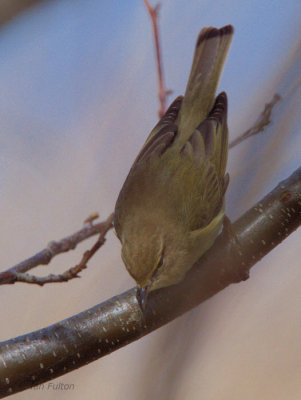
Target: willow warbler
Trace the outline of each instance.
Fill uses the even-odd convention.
[[[225,91],[215,98],[216,90],[233,34],[233,27],[228,25],[220,29],[209,27],[202,29],[197,39],[192,66],[184,97],[177,97],[151,132],[133,164],[120,192],[115,208],[115,218],[114,222],[116,233],[122,244],[122,258],[129,273],[137,282],[141,304],[145,306],[148,292],[180,282],[191,267],[214,243],[223,222],[225,203],[224,198],[230,176],[225,173],[228,153],[227,98]]]

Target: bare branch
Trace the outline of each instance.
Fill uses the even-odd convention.
[[[82,271],[86,267],[86,263],[97,250],[104,242],[106,233],[112,228],[113,218],[113,213],[103,222],[96,224],[92,223],[96,216],[94,213],[93,215],[88,218],[86,223],[82,229],[58,241],[53,241],[49,243],[47,247],[33,256],[9,269],[0,273],[0,285],[7,284],[12,284],[18,281],[42,285],[46,283],[61,282],[67,281],[73,278],[78,277],[78,273]],[[39,277],[28,274],[26,274],[27,271],[41,265],[45,265],[49,264],[53,257],[59,254],[76,248],[78,243],[96,234],[100,234],[98,241],[95,244],[90,251],[85,252],[81,261],[78,265],[69,269],[62,274],[57,275],[51,274],[45,277]]]
[[[144,0],[144,3],[147,9],[151,19],[153,30],[155,44],[156,54],[156,58],[158,78],[158,95],[160,104],[160,108],[158,112],[159,119],[165,114],[166,108],[166,103],[167,97],[171,92],[170,90],[166,90],[163,77],[163,70],[160,43],[158,24],[158,14],[160,6],[159,2],[155,7],[150,6],[149,0]]]
[[[136,288],[114,297],[79,314],[43,329],[0,343],[0,398],[42,383],[71,371],[112,352],[136,340],[176,318],[230,285],[245,279],[250,268],[300,226],[301,222],[301,167],[248,211],[233,224],[233,231],[239,241],[242,254],[235,258],[224,235],[220,235],[211,249],[195,265],[189,272],[185,280],[179,284],[150,293],[146,310],[142,312],[136,297]]]
[[[265,104],[265,107],[255,124],[249,129],[242,134],[231,142],[229,145],[229,149],[233,148],[233,147],[242,142],[246,139],[259,133],[263,131],[266,126],[270,124],[271,120],[270,119],[272,111],[272,110],[275,105],[281,98],[279,94],[275,93],[272,100],[268,103]]]

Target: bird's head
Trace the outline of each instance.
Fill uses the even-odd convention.
[[[131,229],[127,229],[122,242],[122,258],[129,273],[135,280],[138,286],[138,295],[142,308],[145,308],[148,294],[153,290],[172,285],[177,283],[182,280],[193,261],[191,257],[195,255],[190,250],[189,241],[187,237],[181,232],[177,226],[172,226],[166,221],[156,224],[145,221],[142,223],[136,223],[131,226]]]
[[[160,279],[160,273],[164,265],[165,259],[165,250],[164,237],[157,227],[142,225],[139,230],[132,231],[123,242],[121,255],[127,269],[130,274],[135,280],[138,286],[140,301],[142,307],[145,307],[148,294],[152,289],[158,279]]]

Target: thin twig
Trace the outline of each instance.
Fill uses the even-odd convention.
[[[86,267],[86,263],[97,250],[104,242],[106,233],[112,228],[113,218],[113,213],[104,221],[94,225],[93,221],[97,216],[94,214],[88,218],[86,223],[82,229],[58,241],[53,241],[49,243],[47,247],[33,256],[9,269],[0,273],[0,285],[5,284],[12,284],[18,281],[21,282],[32,283],[42,285],[46,283],[61,282],[67,281],[73,278],[78,277],[78,273],[82,271]],[[62,274],[57,275],[51,274],[45,277],[39,277],[28,274],[26,274],[27,271],[41,265],[47,265],[55,255],[72,250],[82,241],[98,233],[100,234],[99,238],[91,250],[85,252],[81,261],[78,265],[69,269]]]
[[[160,43],[158,24],[158,14],[160,6],[159,3],[152,7],[148,0],[144,0],[144,3],[147,9],[151,19],[153,30],[155,44],[156,52],[156,57],[158,77],[158,95],[160,104],[160,108],[158,111],[159,119],[165,114],[166,108],[166,101],[167,97],[171,92],[170,90],[166,90],[163,77],[163,70]]]
[[[271,120],[270,119],[272,111],[272,110],[275,105],[281,98],[279,94],[275,93],[272,100],[268,103],[265,104],[265,108],[264,109],[261,113],[258,119],[254,125],[238,137],[232,141],[229,145],[229,149],[233,148],[233,147],[242,142],[248,138],[257,134],[263,131],[266,126],[270,124]]]

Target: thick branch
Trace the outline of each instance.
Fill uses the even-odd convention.
[[[142,313],[136,297],[136,288],[114,297],[88,310],[46,328],[0,343],[0,396],[4,397],[62,375],[112,352],[138,339],[174,319],[220,291],[232,283],[246,279],[249,269],[290,234],[301,225],[301,167],[247,212],[233,224],[233,229],[239,241],[242,254],[233,257],[233,250],[223,235],[220,235],[214,245],[190,271],[185,280],[178,285],[152,292],[150,294],[146,311]]]

